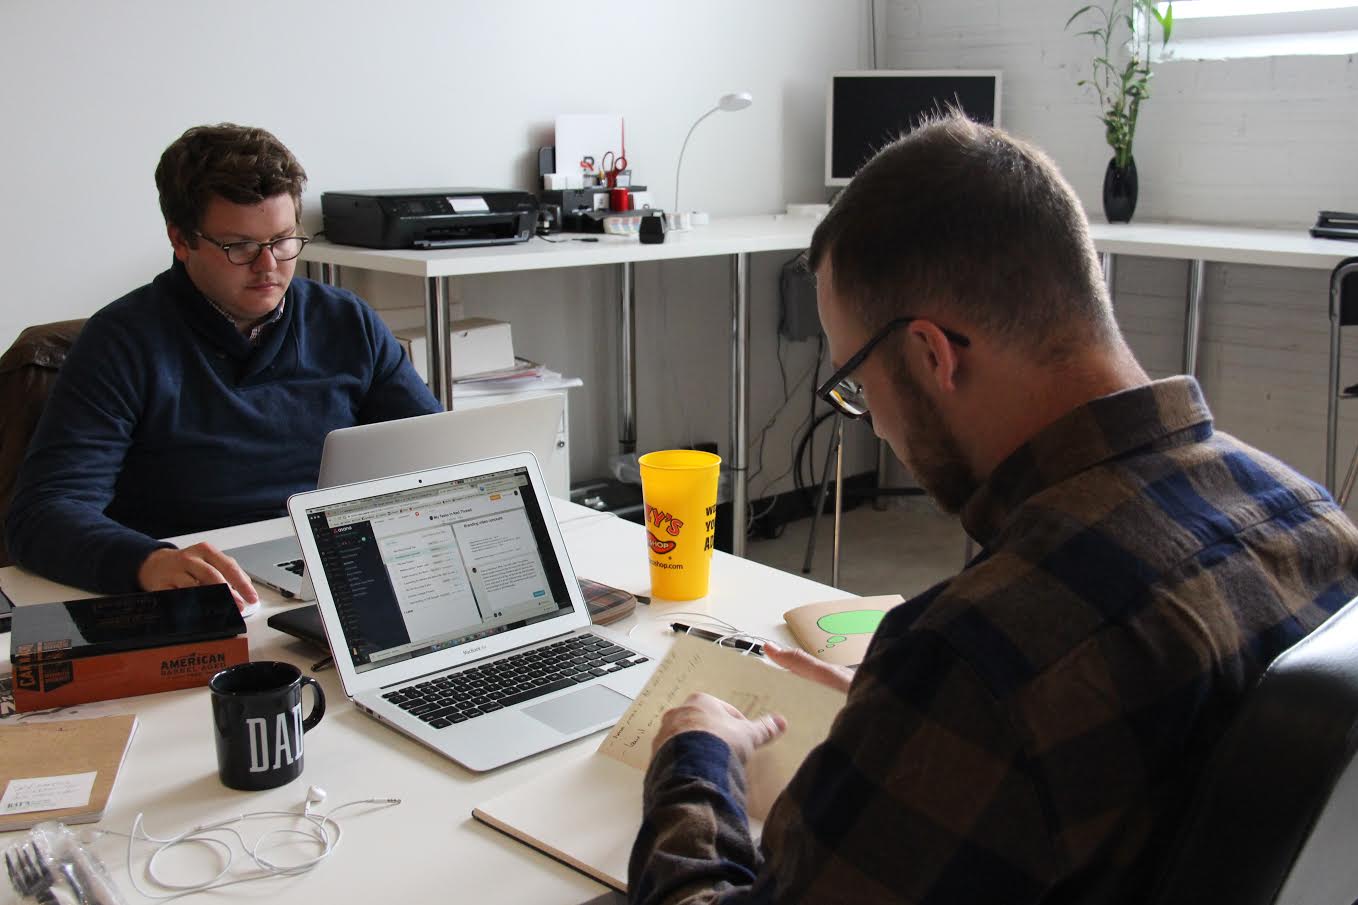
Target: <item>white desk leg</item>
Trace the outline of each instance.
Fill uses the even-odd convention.
[[[1100,256],[1105,284],[1107,288],[1111,302],[1114,293],[1115,273],[1116,258],[1114,254],[1110,252],[1102,252]]]
[[[1195,376],[1196,372],[1201,316],[1201,309],[1205,291],[1205,262],[1201,260],[1190,260],[1189,290],[1187,302],[1184,341],[1183,368],[1186,375]]]
[[[635,453],[637,446],[636,393],[636,292],[633,262],[620,264],[620,287],[619,338],[620,360],[618,376],[620,408],[619,438],[620,452],[625,455]]]
[[[748,396],[749,392],[748,358],[749,346],[749,254],[739,253],[731,257],[732,300],[731,355],[731,445],[728,472],[731,478],[732,498],[732,553],[743,558],[746,549],[747,507]]]
[[[446,411],[453,411],[451,344],[450,339],[450,326],[451,321],[447,278],[427,277],[425,283],[426,366],[431,391]]]

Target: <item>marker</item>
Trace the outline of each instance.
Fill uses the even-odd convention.
[[[670,624],[673,631],[688,634],[703,640],[716,642],[721,646],[731,647],[758,656],[764,656],[762,644],[739,637],[732,637],[731,633],[723,634],[679,622],[674,622]]]

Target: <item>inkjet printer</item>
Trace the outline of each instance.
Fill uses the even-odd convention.
[[[334,243],[389,249],[406,248],[432,249],[463,246],[508,244],[527,241],[536,229],[537,203],[533,195],[523,191],[467,188],[444,188],[322,192],[321,200],[325,236]]]

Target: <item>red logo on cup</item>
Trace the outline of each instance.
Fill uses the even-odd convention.
[[[663,541],[657,538],[648,531],[647,533],[649,546],[653,553],[661,555],[666,554],[674,550],[677,545],[675,541]]]

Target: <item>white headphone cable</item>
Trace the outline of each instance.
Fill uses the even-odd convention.
[[[177,835],[164,838],[154,837],[144,829],[144,813],[136,814],[129,833],[96,829],[91,832],[125,837],[128,841],[126,863],[129,878],[134,890],[148,899],[166,901],[194,893],[267,878],[292,876],[308,872],[325,860],[335,851],[342,837],[342,827],[334,815],[347,808],[368,804],[390,807],[401,803],[398,798],[381,798],[350,801],[337,806],[324,814],[311,814],[311,805],[324,799],[324,792],[312,786],[301,815],[294,811],[270,810],[246,813],[211,824],[197,826]],[[202,882],[189,884],[168,882],[156,875],[156,863],[162,854],[184,844],[202,845],[225,853],[223,866],[214,876]],[[317,855],[298,863],[285,865],[272,862],[262,850],[271,836],[300,836],[320,847]],[[233,824],[256,818],[286,818],[305,821],[310,825],[305,829],[272,829],[260,836],[252,846]],[[142,888],[133,869],[133,847],[138,840],[158,845],[143,868],[150,881],[170,893],[158,893]],[[223,833],[232,835],[261,872],[223,881],[235,861],[235,850],[227,841],[214,837],[211,833]]]

